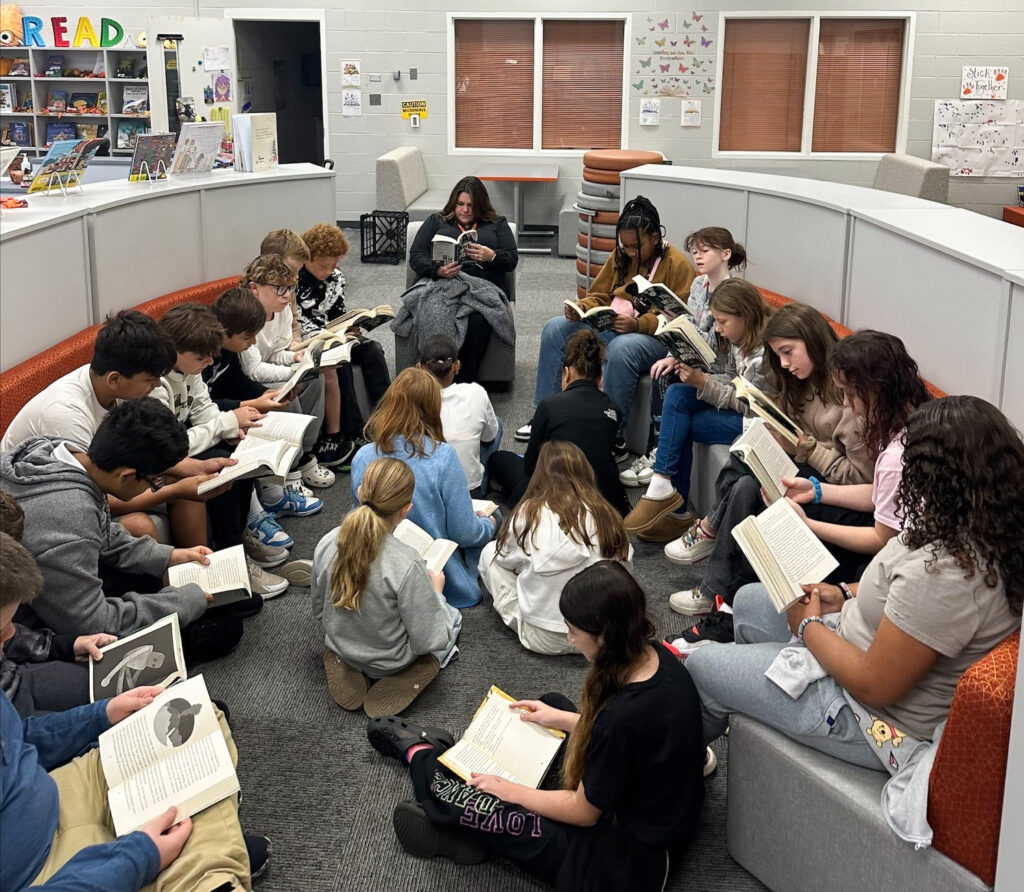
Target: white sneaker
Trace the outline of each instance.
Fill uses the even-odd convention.
[[[714,609],[714,599],[703,595],[698,588],[688,590],[684,590],[671,594],[669,598],[670,609],[679,614],[690,616],[696,616],[709,613]]]
[[[684,535],[665,546],[664,553],[666,558],[673,563],[681,565],[689,565],[703,560],[709,556],[714,549],[716,537],[707,535],[701,522],[697,521],[688,529]]]
[[[530,439],[532,431],[532,422],[522,426],[515,431],[514,438],[516,441],[523,442],[528,442]]]
[[[247,527],[242,534],[242,543],[247,557],[264,569],[277,566],[287,560],[289,553],[288,548],[267,544],[261,541],[255,532]]]
[[[310,587],[311,583],[312,569],[312,562],[307,559],[297,559],[290,562],[281,567],[281,575],[292,585],[300,587]]]
[[[703,767],[703,777],[706,778],[710,776],[717,768],[718,762],[717,757],[714,752],[710,747],[707,747]]]
[[[288,580],[266,571],[247,556],[247,566],[253,593],[258,594],[266,601],[282,594],[289,588]]]
[[[624,471],[619,474],[620,483],[628,487],[638,487],[648,485],[653,475],[653,467],[656,457],[657,450],[656,448],[647,455],[639,457]]]

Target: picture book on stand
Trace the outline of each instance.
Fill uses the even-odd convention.
[[[188,122],[182,124],[171,166],[171,174],[204,173],[212,170],[215,159],[219,151],[225,130],[225,122]]]
[[[232,116],[232,123],[234,140],[235,170],[242,172],[257,172],[274,168],[278,163],[276,113],[253,113]]]
[[[98,150],[109,141],[102,139],[83,140],[70,139],[56,142],[50,149],[37,170],[36,175],[29,188],[29,194],[47,191],[61,190],[63,180],[64,187],[77,185],[77,179],[70,174],[81,174]]]
[[[133,182],[147,179],[147,175],[143,171],[143,164],[148,167],[148,179],[165,179],[171,166],[171,160],[175,150],[176,135],[172,133],[142,134],[137,139],[130,170],[129,181]]]

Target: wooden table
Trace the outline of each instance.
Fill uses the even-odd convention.
[[[549,182],[557,182],[559,174],[558,165],[553,163],[516,163],[494,162],[485,165],[478,170],[477,177],[483,181],[511,182],[513,189],[513,204],[516,224],[519,236],[554,236],[552,230],[524,232],[525,225],[522,190],[522,183]],[[546,249],[529,249],[519,248],[520,253],[547,253]]]

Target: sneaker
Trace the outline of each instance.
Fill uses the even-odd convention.
[[[629,456],[629,452],[624,438],[620,437],[615,440],[613,445],[612,454],[615,461],[620,463],[626,460]]]
[[[716,771],[718,763],[717,757],[714,752],[710,747],[707,747],[703,767],[703,777],[707,778]]]
[[[244,840],[250,863],[250,877],[255,879],[263,875],[268,870],[272,846],[270,839],[264,836],[244,833]]]
[[[324,436],[316,448],[316,457],[319,464],[331,468],[339,466],[350,460],[356,449],[354,441],[343,439],[340,435]]]
[[[302,483],[309,487],[322,489],[331,487],[335,482],[336,478],[333,472],[320,464],[315,456],[310,455],[307,460],[301,463],[298,469],[300,473]]]
[[[289,587],[288,580],[266,571],[252,560],[247,557],[247,566],[253,593],[261,596],[263,600],[272,599],[284,593]]]
[[[520,442],[529,442],[532,432],[532,422],[519,427],[515,432],[513,440]]]
[[[247,523],[246,530],[262,545],[288,549],[294,545],[294,540],[276,521],[270,514],[265,511]]]
[[[305,559],[298,559],[285,564],[281,569],[281,575],[292,585],[300,587],[310,587],[311,583],[312,569],[312,561]]]
[[[712,613],[715,609],[715,602],[714,598],[704,595],[699,588],[679,591],[669,595],[669,606],[676,613],[689,616],[697,616]]]
[[[479,864],[487,858],[485,849],[464,833],[439,827],[432,823],[422,807],[414,799],[398,803],[393,812],[393,825],[398,841],[406,852],[420,858],[445,857],[458,864]]]
[[[732,614],[718,611],[700,620],[688,629],[682,631],[671,643],[680,653],[683,659],[698,648],[710,643],[728,643],[734,641]]]
[[[289,484],[284,489],[284,494],[278,502],[272,505],[264,505],[265,510],[277,517],[290,516],[307,516],[318,513],[323,507],[323,502],[318,498],[301,490],[300,485]]]
[[[689,565],[703,560],[709,556],[713,550],[716,537],[707,533],[701,522],[697,521],[686,532],[682,537],[666,546],[664,550],[665,556],[670,562],[681,565]]]
[[[277,566],[287,560],[289,553],[287,548],[263,544],[253,532],[247,527],[243,532],[242,540],[246,555],[255,563],[264,568],[271,568]]]
[[[633,487],[645,486],[649,483],[653,475],[653,465],[655,461],[657,449],[653,449],[648,455],[639,457],[624,471],[619,474],[620,481],[624,486]]]

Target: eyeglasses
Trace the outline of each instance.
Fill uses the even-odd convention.
[[[166,485],[166,474],[153,475],[137,474],[136,476],[147,483],[152,492],[157,492]]]
[[[276,295],[280,297],[284,297],[297,289],[295,285],[276,285],[272,283],[259,283],[266,287],[274,288]]]

